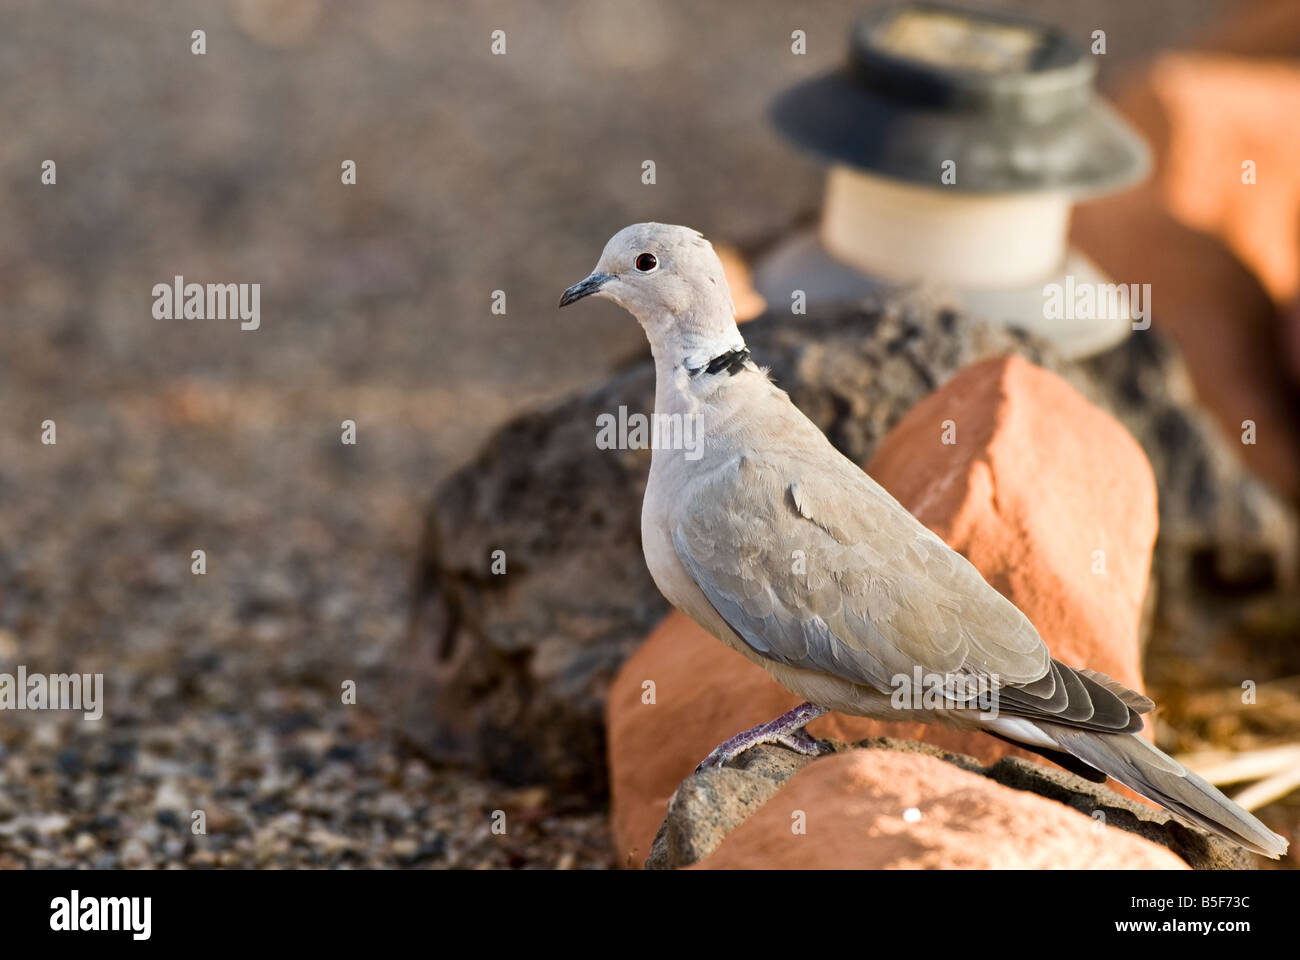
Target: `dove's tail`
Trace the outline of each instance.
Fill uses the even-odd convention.
[[[1033,724],[1061,749],[1190,822],[1259,854],[1276,859],[1287,851],[1288,842],[1203,779],[1137,735],[1128,733],[1097,733],[1036,720]]]

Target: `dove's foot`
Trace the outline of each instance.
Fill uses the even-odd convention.
[[[821,746],[804,728],[806,724],[826,713],[828,709],[809,702],[804,702],[790,711],[767,723],[760,725],[726,740],[711,752],[696,768],[696,773],[711,767],[720,767],[749,748],[761,743],[780,743],[802,754],[815,755],[821,751]]]

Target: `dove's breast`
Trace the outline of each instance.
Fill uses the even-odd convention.
[[[704,607],[711,613],[716,614],[683,564],[672,541],[672,507],[685,493],[685,478],[677,471],[664,469],[661,464],[659,470],[652,467],[643,503],[641,526],[643,550],[648,570],[660,591],[673,605],[700,622]]]
[[[717,612],[684,566],[672,541],[671,530],[672,506],[683,501],[686,489],[668,484],[658,487],[653,480],[648,486],[642,513],[643,550],[648,568],[659,590],[671,604],[729,647],[763,668],[782,686],[809,701],[843,712],[892,720],[899,719],[886,694],[854,684],[842,678],[781,664],[756,653]]]
[[[778,405],[774,411],[769,406],[779,394],[763,374],[751,368],[733,376],[722,375],[699,382],[670,371],[659,371],[655,413],[696,417],[696,435],[703,442],[696,451],[656,448],[653,453],[641,517],[642,547],[649,572],[666,599],[720,639],[757,662],[761,662],[716,611],[684,565],[673,542],[673,531],[683,518],[680,512],[690,508],[697,490],[720,471],[735,471],[737,458],[753,444],[746,432],[746,419],[738,414],[745,409],[754,414],[765,407],[774,416],[783,412]]]

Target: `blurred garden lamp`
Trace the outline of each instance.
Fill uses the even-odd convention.
[[[773,306],[791,302],[795,290],[803,290],[808,302],[857,299],[882,288],[921,284],[944,293],[963,311],[990,321],[1020,326],[1050,339],[1070,358],[1090,355],[1118,343],[1132,327],[1127,304],[1117,317],[1049,318],[1044,287],[1056,283],[1065,291],[1109,282],[1100,269],[1066,243],[1072,205],[1080,199],[1116,192],[1143,179],[1151,163],[1145,142],[1094,92],[1095,63],[1060,30],[1010,15],[978,13],[915,2],[871,11],[852,28],[848,66],[781,93],[770,109],[775,126],[792,141],[831,162],[819,228],[785,240],[755,265],[756,290]]]

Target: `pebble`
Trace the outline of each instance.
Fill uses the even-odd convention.
[[[132,837],[123,844],[121,851],[122,863],[129,868],[138,868],[150,863],[150,852],[148,846],[138,838]]]

